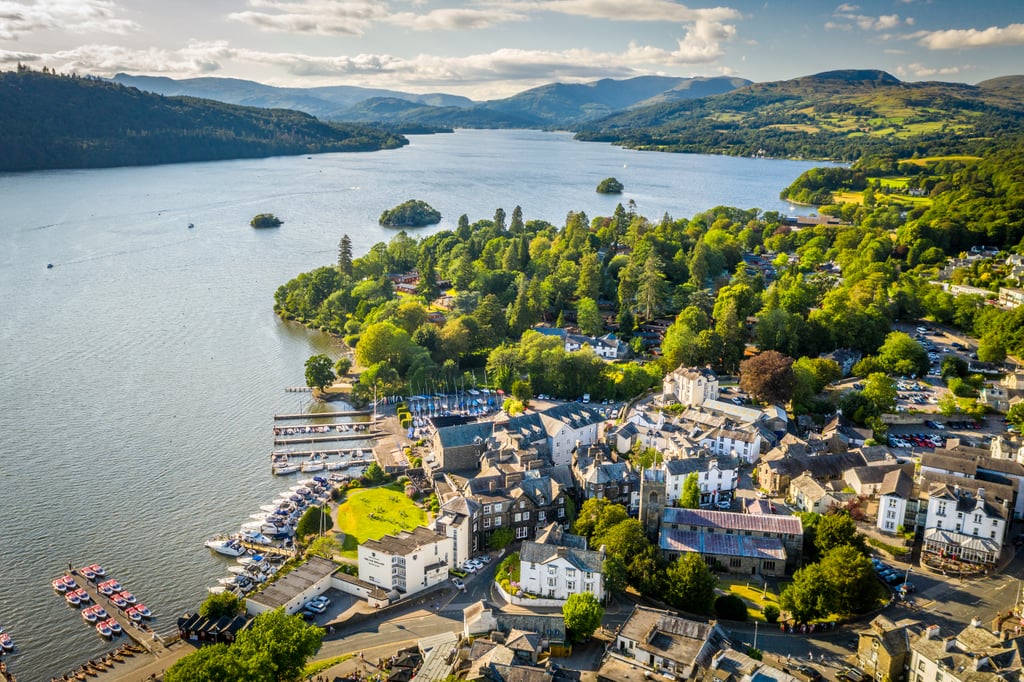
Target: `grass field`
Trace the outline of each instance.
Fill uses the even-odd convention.
[[[427,513],[419,507],[396,486],[385,486],[371,489],[359,489],[349,492],[346,501],[338,507],[336,530],[344,532],[346,536],[343,545],[343,556],[355,556],[356,547],[367,539],[378,539],[388,534],[392,534],[402,530],[410,530],[427,522]]]
[[[765,584],[732,576],[719,575],[718,587],[724,592],[741,597],[747,604],[748,619],[765,622],[762,611],[765,605],[772,604],[779,607],[779,595],[771,585],[765,591]],[[777,583],[778,591],[783,590],[789,581]]]

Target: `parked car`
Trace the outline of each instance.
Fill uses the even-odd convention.
[[[852,667],[846,667],[839,674],[839,676],[851,682],[863,682],[865,676],[863,672],[856,668]]]
[[[485,566],[491,562],[492,558],[490,555],[486,554],[481,556],[474,559],[478,562],[482,562]]]
[[[467,561],[460,566],[460,570],[466,573],[475,574],[479,570],[479,566],[475,563]]]
[[[453,585],[458,589],[464,591],[466,588],[464,583],[461,579],[457,577],[453,577],[452,580]]]
[[[320,595],[315,597],[308,602],[311,604],[322,604],[325,608],[330,605],[331,602],[329,598],[324,595]]]
[[[326,610],[326,605],[319,602],[310,601],[305,604],[304,609],[312,612],[318,614],[323,614]]]
[[[715,507],[720,510],[731,510],[731,502],[726,500],[720,500],[715,503]]]
[[[805,677],[811,682],[818,682],[822,680],[822,675],[815,669],[807,665],[801,665],[797,667],[797,671]]]

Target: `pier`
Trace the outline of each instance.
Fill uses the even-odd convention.
[[[365,453],[372,455],[372,448],[350,448],[348,449],[329,449],[307,450],[275,450],[271,452],[271,459],[287,456],[288,457],[308,457],[315,454],[319,454],[325,456],[338,455],[342,457],[356,456],[360,456]]]
[[[275,414],[273,419],[277,421],[284,420],[314,419],[321,418],[331,418],[361,416],[368,416],[373,413],[369,410],[352,410],[350,411],[340,411],[317,413],[295,413]]]
[[[102,604],[110,617],[115,618],[122,628],[123,633],[145,648],[149,653],[156,654],[164,648],[156,634],[150,629],[143,630],[140,623],[136,623],[127,617],[122,609],[117,606],[97,589],[95,582],[86,579],[77,570],[72,572],[79,587],[84,589],[91,599],[93,604]]]
[[[271,545],[267,545],[241,540],[240,545],[250,550],[255,554],[268,555],[278,555],[286,557],[288,559],[294,558],[297,554],[297,550],[284,548]]]
[[[274,438],[274,446],[296,444],[364,440],[376,439],[384,435],[384,431],[367,431],[369,432],[347,433],[319,434],[313,434],[279,438]]]

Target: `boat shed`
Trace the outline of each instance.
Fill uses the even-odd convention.
[[[180,638],[186,641],[194,642],[233,643],[238,632],[249,622],[245,616],[223,616],[219,618],[208,618],[195,614],[186,614],[178,618],[177,625]]]
[[[246,610],[250,616],[283,607],[286,614],[291,615],[295,614],[311,599],[322,594],[332,587],[332,577],[339,568],[335,563],[322,557],[313,556],[281,578],[271,583],[259,591],[246,597]]]

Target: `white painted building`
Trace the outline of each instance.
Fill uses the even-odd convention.
[[[883,532],[891,534],[898,534],[900,526],[906,526],[905,521],[908,501],[912,493],[913,483],[911,478],[906,472],[899,470],[894,470],[885,475],[879,490],[879,502],[876,523],[876,527]]]
[[[701,495],[701,504],[711,504],[719,500],[731,500],[738,481],[739,459],[731,457],[691,457],[678,459],[668,459],[663,462],[662,467],[665,472],[665,485],[667,501],[672,504],[680,499],[686,478],[692,473],[696,473]]]
[[[1014,637],[1013,632],[1005,639],[989,630],[976,618],[969,626],[952,636],[943,636],[938,625],[929,625],[920,637],[911,642],[907,682],[1001,682],[1019,678],[1021,650],[1024,645],[1020,636]]]
[[[606,554],[604,546],[597,550],[588,550],[586,538],[564,533],[561,526],[553,523],[538,535],[537,541],[523,541],[520,551],[520,586],[526,592],[545,599],[566,600],[572,594],[590,592],[601,602],[604,598],[604,589],[602,567]]]
[[[664,377],[663,384],[663,396],[665,400],[691,406],[698,406],[709,400],[717,400],[719,396],[719,384],[717,376],[711,368],[689,368],[681,366]]]
[[[573,451],[579,445],[589,445],[598,442],[598,428],[605,418],[587,405],[569,402],[549,409],[538,414],[547,433],[547,440],[553,465],[571,465]]]
[[[368,540],[358,547],[358,561],[359,579],[389,592],[396,592],[402,596],[410,595],[447,580],[449,566],[453,565],[454,550],[453,539],[422,526],[410,531],[403,531],[395,535],[386,535],[379,540]]]
[[[924,536],[924,551],[954,556],[977,563],[994,563],[1000,555],[1007,528],[1007,510],[987,502],[984,487],[978,487],[975,493],[959,486],[938,485],[929,490]]]
[[[478,550],[479,535],[478,530],[481,505],[473,499],[459,495],[448,500],[441,507],[437,518],[434,524],[434,528],[438,533],[451,538],[453,551],[452,560],[452,565],[460,565],[468,559],[472,558]]]
[[[753,428],[745,430],[716,428],[696,437],[699,444],[717,455],[734,456],[739,457],[748,463],[753,463],[758,460],[761,448],[761,436],[759,431]]]

